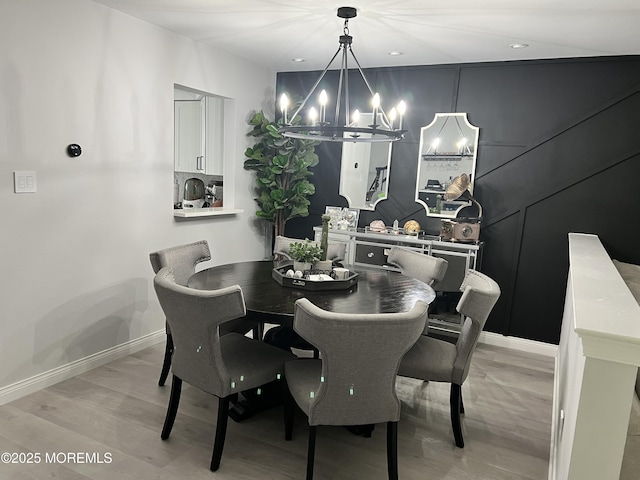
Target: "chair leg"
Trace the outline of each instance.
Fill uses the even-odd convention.
[[[229,397],[227,397],[218,399],[218,412],[215,439],[210,468],[211,471],[217,471],[220,465],[226,434],[228,418],[229,402]]]
[[[164,386],[170,369],[172,359],[172,355],[174,350],[174,346],[171,333],[167,333],[166,345],[165,350],[164,359],[160,377],[158,383],[159,386]]]
[[[182,380],[173,374],[170,399],[166,416],[161,436],[162,440],[168,439],[174,423],[179,404],[181,392]]]
[[[285,432],[285,440],[291,440],[292,438],[293,425],[294,421],[296,405],[292,395],[291,394],[285,379],[283,382],[283,408],[284,412]]]
[[[307,467],[306,480],[313,480],[314,459],[315,453],[315,446],[316,434],[317,426],[310,426],[309,431],[308,455],[307,462]]]
[[[451,384],[450,399],[450,413],[455,442],[456,446],[460,448],[464,447],[463,435],[462,434],[460,414],[461,400],[461,386],[453,383]]]
[[[463,402],[462,391],[460,388],[460,414],[465,414],[464,404]]]
[[[397,441],[397,430],[398,422],[391,422],[387,422],[387,452],[388,474],[389,480],[398,480]]]

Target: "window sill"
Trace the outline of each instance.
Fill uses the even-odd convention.
[[[245,212],[241,209],[230,208],[220,207],[212,207],[208,208],[179,209],[174,209],[174,217],[187,218],[219,216],[234,215]]]

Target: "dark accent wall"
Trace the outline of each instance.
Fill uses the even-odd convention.
[[[503,293],[485,329],[507,335],[553,343],[558,343],[568,268],[568,232],[597,233],[613,259],[640,264],[640,185],[640,56],[372,69],[365,71],[384,101],[406,100],[409,107],[405,120],[406,140],[394,143],[389,178],[389,199],[379,203],[375,212],[361,211],[360,227],[380,218],[387,223],[416,219],[428,233],[438,233],[440,220],[427,218],[421,205],[414,202],[420,128],[432,122],[435,113],[466,112],[470,122],[480,128],[474,195],[485,208],[480,240],[485,243],[482,271],[496,279]],[[321,160],[311,179],[316,186],[309,217],[291,220],[286,227],[286,235],[311,238],[326,205],[347,206],[345,199],[338,194],[341,145],[328,143],[317,148]],[[306,94],[319,72],[278,73],[277,96],[284,92]],[[327,84],[335,83],[335,76],[328,79]],[[361,91],[351,96],[366,96]]]

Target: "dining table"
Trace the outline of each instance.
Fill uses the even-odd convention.
[[[293,322],[295,302],[301,298],[306,298],[318,307],[328,311],[347,314],[354,313],[362,314],[397,313],[411,310],[417,301],[431,303],[436,297],[435,291],[427,284],[394,270],[372,267],[343,265],[351,273],[357,273],[357,281],[348,288],[340,289],[337,283],[336,289],[320,290],[284,285],[274,279],[273,269],[286,267],[287,263],[270,260],[256,260],[217,265],[197,272],[187,281],[190,288],[213,290],[239,284],[243,292],[247,311],[251,318],[263,323],[292,326]]]
[[[195,289],[214,290],[239,284],[243,293],[248,317],[262,325],[267,324],[292,327],[296,300],[305,297],[318,307],[328,311],[347,314],[356,313],[363,314],[396,313],[410,311],[418,300],[430,304],[436,297],[435,291],[425,283],[394,270],[371,267],[342,265],[349,270],[350,282],[338,282],[333,285],[314,285],[308,281],[298,282],[277,281],[278,275],[273,269],[283,272],[291,267],[291,261],[256,260],[217,265],[197,272],[189,278],[187,286]],[[242,392],[245,399],[233,402],[229,410],[229,415],[236,423],[249,418],[259,411],[269,408],[280,402],[277,394],[264,394],[270,391],[266,385],[260,398],[255,391]],[[374,425],[346,427],[357,435],[370,436]],[[349,288],[340,288],[346,284]]]

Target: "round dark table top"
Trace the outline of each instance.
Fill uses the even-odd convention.
[[[196,273],[188,280],[188,286],[197,289],[217,289],[237,284],[242,288],[247,310],[254,315],[264,316],[263,321],[278,324],[292,322],[295,300],[306,297],[317,306],[328,311],[343,313],[396,313],[410,310],[418,299],[430,304],[435,298],[435,292],[431,287],[420,281],[397,272],[375,268],[345,266],[359,275],[357,284],[347,290],[314,291],[282,286],[272,278],[273,260],[240,262],[212,267]]]

